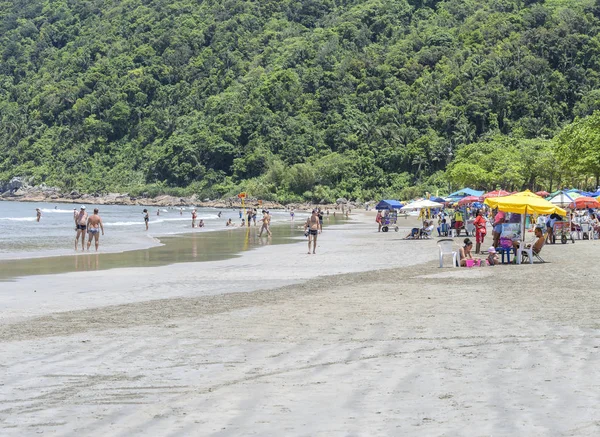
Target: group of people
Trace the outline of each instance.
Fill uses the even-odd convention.
[[[93,239],[95,243],[95,250],[98,252],[100,232],[104,235],[104,229],[101,217],[99,215],[99,209],[95,208],[91,216],[87,214],[86,207],[82,205],[79,212],[75,209],[73,211],[73,217],[75,225],[76,236],[75,237],[75,251],[77,251],[79,238],[81,237],[81,247],[83,252],[85,249],[85,245],[86,233],[88,236],[87,250],[89,250]]]

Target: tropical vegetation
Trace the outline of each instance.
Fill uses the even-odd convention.
[[[0,0],[0,182],[15,176],[29,176],[33,182],[90,192],[120,191],[135,194],[182,193],[213,198],[244,191],[265,199],[331,201],[339,197],[361,200],[383,196],[408,197],[426,190],[444,192],[463,185],[486,189],[553,189],[565,184],[588,187],[599,184],[600,171],[600,39],[600,1],[525,0]]]

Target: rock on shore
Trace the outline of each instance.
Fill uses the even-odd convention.
[[[154,197],[133,197],[126,193],[84,194],[74,190],[67,193],[56,187],[52,187],[42,184],[35,186],[31,186],[28,179],[17,177],[6,183],[0,183],[0,201],[44,202],[101,205],[132,205],[165,207],[174,206],[189,206],[223,208],[241,208],[241,199],[234,197],[215,200],[201,200],[195,195],[187,197],[179,197],[167,195],[161,195]],[[255,198],[246,198],[245,207],[250,207],[270,209],[284,209],[286,206],[274,201],[261,201]],[[293,208],[300,211],[310,211],[315,205],[307,203],[288,204],[286,208]],[[341,209],[341,205],[328,204],[319,206],[323,209]],[[359,207],[352,203],[347,203],[350,208],[355,209]]]

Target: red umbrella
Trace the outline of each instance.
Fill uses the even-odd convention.
[[[489,192],[484,194],[483,196],[484,200],[485,198],[496,197],[502,197],[510,195],[510,193],[504,190],[494,190],[496,191]]]
[[[541,197],[548,197],[550,193],[549,193],[545,191],[539,191],[535,193],[537,195]]]
[[[458,205],[461,206],[474,203],[477,202],[481,202],[484,200],[480,197],[474,196],[468,196],[459,200]]]
[[[570,209],[584,209],[591,208],[595,209],[600,208],[600,202],[594,198],[582,196],[575,199],[569,206]]]

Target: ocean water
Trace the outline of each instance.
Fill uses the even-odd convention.
[[[100,237],[100,253],[112,253],[149,248],[161,245],[160,237],[182,234],[198,234],[229,229],[224,225],[229,218],[239,226],[241,222],[237,209],[197,208],[198,221],[203,219],[206,227],[191,229],[191,213],[194,207],[147,207],[150,216],[149,231],[146,232],[143,217],[143,206],[95,205],[85,204],[89,215],[96,206],[104,223],[105,235]],[[59,256],[75,254],[74,246],[75,232],[73,209],[79,210],[80,204],[65,204],[22,202],[0,202],[0,260]],[[285,211],[271,211],[273,225],[290,222],[290,214]],[[296,213],[295,221],[301,224],[308,215],[304,213]],[[42,212],[41,220],[36,222],[36,208],[40,208]],[[259,210],[257,220],[263,217]]]

